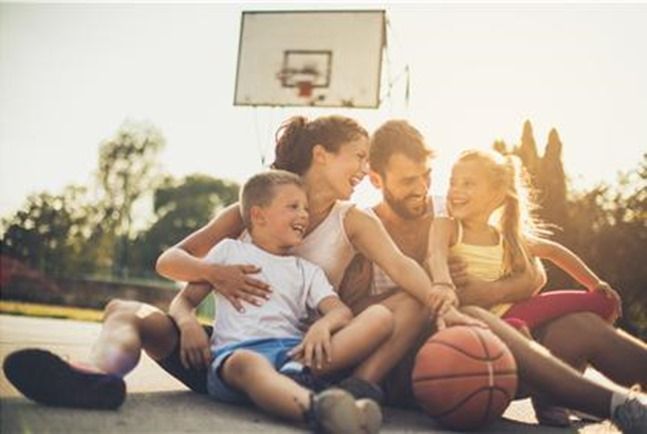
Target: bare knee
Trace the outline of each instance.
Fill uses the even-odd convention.
[[[394,315],[389,309],[382,305],[379,304],[368,307],[361,315],[363,323],[370,322],[374,334],[387,339],[392,334],[394,327]]]
[[[225,381],[236,387],[241,387],[241,385],[249,384],[254,380],[254,376],[266,365],[269,366],[269,362],[264,358],[258,354],[251,351],[241,349],[235,351],[226,359],[222,368],[222,374]]]

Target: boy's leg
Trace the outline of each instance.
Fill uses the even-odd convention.
[[[381,424],[381,413],[376,403],[365,400],[356,400],[346,392],[336,389],[329,389],[315,396],[309,391],[276,370],[266,357],[253,351],[241,349],[231,353],[223,363],[219,373],[223,382],[235,389],[242,391],[259,407],[269,413],[289,419],[311,423],[321,433],[377,433]]]
[[[326,364],[320,369],[312,367],[312,371],[317,375],[324,375],[353,367],[363,360],[390,337],[393,331],[393,315],[387,308],[381,305],[372,305],[359,314],[346,326],[333,335],[331,339],[332,362]]]

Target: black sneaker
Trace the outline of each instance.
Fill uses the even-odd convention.
[[[311,372],[307,367],[300,371],[286,371],[281,373],[288,377],[300,385],[306,388],[315,392],[320,392],[331,386],[329,382],[320,377],[317,377],[311,373]]]
[[[363,398],[370,399],[381,405],[384,401],[384,394],[382,390],[379,386],[356,377],[348,377],[342,381],[336,386],[348,392],[356,399],[361,399]]]
[[[36,349],[25,349],[10,354],[5,360],[3,366],[4,373],[10,382],[26,397],[41,404],[64,407],[95,409],[116,409],[124,402],[126,390],[125,382],[118,376],[106,374],[86,372],[71,365],[59,357],[48,351]]]

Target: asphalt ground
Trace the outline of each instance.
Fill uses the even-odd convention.
[[[144,354],[139,364],[126,378],[129,395],[123,406],[118,411],[101,411],[55,408],[38,405],[22,397],[5,378],[4,374],[0,374],[0,433],[142,433],[146,432],[175,433],[207,432],[214,433],[307,433],[306,427],[279,420],[252,408],[233,406],[216,402],[190,391],[160,368]],[[21,348],[34,347],[47,349],[69,359],[84,360],[100,329],[100,324],[68,320],[0,315],[0,362],[11,352]],[[529,400],[519,400],[512,403],[501,420],[477,432],[488,433],[562,433],[616,433],[615,428],[607,422],[592,424],[578,423],[569,429],[559,429],[537,425]],[[450,433],[454,431],[444,430],[421,412],[385,408],[382,433]],[[603,381],[598,375],[587,373]]]

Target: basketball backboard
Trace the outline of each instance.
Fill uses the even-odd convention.
[[[382,52],[385,42],[385,24],[384,11],[364,10],[354,11],[246,11],[242,15],[234,104],[254,106],[306,106],[376,108],[379,104]]]

